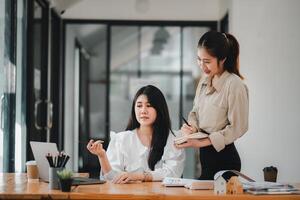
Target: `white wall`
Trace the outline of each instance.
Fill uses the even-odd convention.
[[[251,1],[243,0],[233,0],[231,5],[229,18],[230,30],[239,40],[241,48],[241,53],[240,57],[242,74],[244,74],[250,91],[250,123],[249,130],[246,135],[241,138],[238,143],[238,147],[242,160],[242,171],[254,178],[258,180],[263,180],[263,167],[273,165],[279,168],[278,181],[300,181],[300,158],[299,154],[300,150],[300,119],[299,115],[300,111],[300,91],[298,87],[300,80],[299,76],[300,72],[299,62],[300,42],[299,36],[300,28],[300,1],[296,0],[255,0]]]

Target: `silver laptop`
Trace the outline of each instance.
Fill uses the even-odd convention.
[[[49,164],[46,158],[46,155],[49,153],[53,155],[57,155],[58,153],[57,145],[55,143],[51,143],[41,142],[30,141],[30,145],[36,162],[38,167],[39,175],[39,177],[43,180],[47,182],[49,182]]]
[[[57,155],[58,153],[57,145],[55,143],[51,143],[41,142],[30,141],[30,144],[35,160],[37,163],[39,173],[39,177],[44,181],[49,182],[49,164],[45,156],[49,153],[53,155]],[[72,185],[85,185],[98,184],[102,184],[106,182],[105,180],[83,177],[74,177],[74,179]]]

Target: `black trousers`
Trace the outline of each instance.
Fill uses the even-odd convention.
[[[200,158],[202,169],[202,173],[200,177],[198,178],[201,180],[213,180],[214,178],[215,173],[216,173],[221,170],[231,170],[231,169],[235,170],[240,171],[241,167],[241,163],[239,155],[235,147],[234,143],[228,145],[226,145],[224,149],[219,152],[216,151],[212,145],[202,148],[200,148]],[[228,179],[235,174],[232,173],[227,173],[223,175],[225,179]]]

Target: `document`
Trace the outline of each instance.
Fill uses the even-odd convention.
[[[162,185],[172,187],[177,187],[181,186],[183,187],[187,184],[193,181],[195,181],[195,179],[191,179],[177,178],[167,177],[163,179],[162,184]]]
[[[204,190],[213,189],[214,185],[214,181],[212,180],[199,180],[193,179],[175,178],[167,177],[162,181],[162,185],[166,186],[167,187],[184,187],[190,189],[202,189]]]
[[[243,185],[244,190],[249,193],[252,194],[258,195],[263,194],[294,194],[299,193],[299,190],[291,185],[289,184],[276,183],[270,182],[244,182]]]

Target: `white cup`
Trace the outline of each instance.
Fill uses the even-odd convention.
[[[28,161],[26,162],[27,170],[27,174],[28,182],[39,182],[39,176],[38,169],[36,161],[32,160],[33,161]]]

